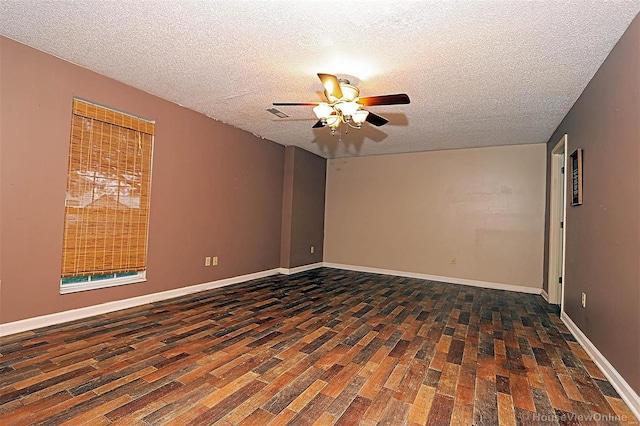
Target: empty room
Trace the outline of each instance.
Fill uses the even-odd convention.
[[[640,3],[636,0],[422,1],[0,0],[0,425],[639,425],[640,415]]]

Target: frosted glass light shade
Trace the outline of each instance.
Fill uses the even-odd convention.
[[[355,124],[360,125],[365,121],[369,113],[368,111],[364,110],[358,110],[352,114],[352,119]]]
[[[342,100],[349,101],[353,101],[357,98],[359,94],[359,90],[355,87],[351,85],[347,84],[341,84],[341,88],[343,95]]]
[[[324,119],[328,119],[328,118],[331,114],[333,112],[333,108],[331,107],[326,103],[320,103],[319,105],[313,108],[314,113],[316,114],[317,118],[321,120]]]
[[[354,102],[343,102],[335,105],[335,108],[341,111],[343,115],[347,116],[351,116],[357,111],[360,106],[360,105]]]
[[[334,129],[338,127],[340,124],[340,120],[338,116],[336,115],[332,115],[327,118],[327,124],[330,128]]]

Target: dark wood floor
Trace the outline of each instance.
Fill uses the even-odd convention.
[[[557,312],[538,296],[404,278],[324,269],[288,276],[276,276],[7,337],[0,339],[0,425],[100,425],[104,424],[141,425],[285,425],[372,425],[623,424],[637,424],[635,417],[558,318]]]

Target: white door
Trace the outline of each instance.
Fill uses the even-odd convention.
[[[565,156],[567,140],[567,135],[564,135],[554,148],[551,154],[551,179],[550,214],[549,251],[548,292],[549,302],[562,305],[563,297],[563,288],[565,284],[563,277],[564,269],[564,248],[566,209],[566,176],[565,169],[566,165]]]

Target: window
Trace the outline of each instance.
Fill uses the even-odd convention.
[[[146,268],[149,204],[154,123],[149,121],[78,99],[74,98],[65,205],[61,293],[67,293],[144,281]]]

